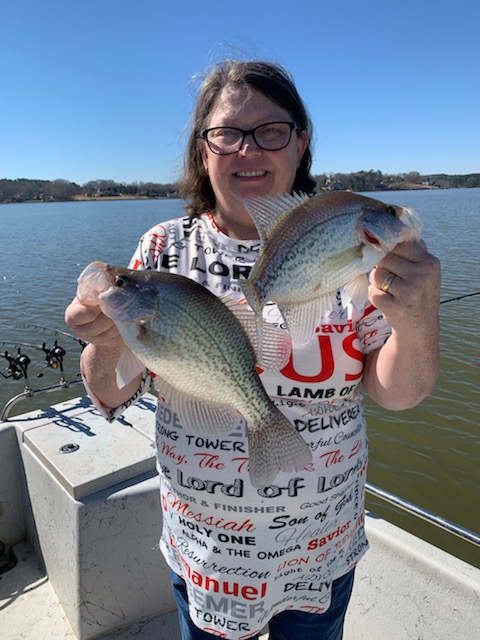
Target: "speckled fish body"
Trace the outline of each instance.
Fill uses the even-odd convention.
[[[333,192],[312,197],[297,194],[267,198],[247,198],[244,203],[258,229],[262,244],[260,255],[248,279],[242,286],[247,300],[260,319],[263,307],[269,301],[276,303],[287,325],[294,344],[305,344],[312,336],[321,316],[335,304],[336,291],[340,290],[343,306],[351,303],[360,309],[367,301],[368,281],[366,275],[378,262],[400,242],[419,239],[422,226],[419,216],[411,209],[388,205],[376,200],[348,192]]]
[[[88,266],[79,277],[77,296],[79,300],[98,301],[103,312],[114,321],[128,348],[144,366],[160,378],[159,388],[162,394],[173,406],[185,428],[194,434],[224,437],[240,424],[242,415],[247,422],[249,445],[249,466],[251,483],[255,486],[270,484],[280,471],[297,472],[311,462],[311,454],[305,441],[268,397],[256,370],[256,355],[240,318],[243,311],[252,314],[247,305],[227,304],[196,282],[182,276],[150,271],[133,271],[96,262]],[[286,358],[276,343],[272,348],[272,360]],[[128,363],[128,354],[122,359]]]

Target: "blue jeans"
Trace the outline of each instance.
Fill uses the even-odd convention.
[[[344,622],[348,604],[352,593],[354,578],[354,570],[352,570],[332,583],[332,599],[330,608],[324,614],[314,614],[293,610],[289,610],[276,615],[269,622],[269,640],[294,640],[298,639],[313,640],[342,640]],[[178,611],[182,640],[212,640],[215,636],[196,627],[189,616],[186,586],[184,580],[172,571],[171,574],[172,590],[178,605]],[[251,640],[258,640],[259,636],[252,636]]]

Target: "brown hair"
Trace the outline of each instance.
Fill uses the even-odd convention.
[[[313,192],[316,184],[310,173],[312,158],[310,143],[312,136],[312,124],[304,104],[289,73],[279,65],[271,62],[253,61],[249,62],[226,60],[217,65],[206,77],[200,88],[186,151],[183,174],[180,179],[179,188],[180,196],[187,201],[186,212],[189,216],[196,216],[213,210],[215,206],[215,196],[208,176],[202,163],[200,133],[205,129],[216,99],[225,86],[229,84],[242,85],[256,90],[289,112],[294,122],[309,135],[309,143],[302,157],[293,186],[293,191]]]

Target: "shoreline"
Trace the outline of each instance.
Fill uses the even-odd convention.
[[[73,202],[113,201],[119,201],[126,200],[124,201],[143,200],[159,200],[180,199],[180,196],[149,196],[122,195],[118,196],[75,196],[70,199],[33,199],[14,202],[0,201],[0,205],[7,204],[33,204],[50,203]]]
[[[69,199],[33,199],[14,202],[10,201],[0,201],[0,205],[5,204],[24,204],[47,203],[74,202],[113,201],[153,200],[170,200],[181,199],[179,195],[157,196],[149,196],[127,195],[123,194],[116,196],[97,196],[77,195]],[[422,190],[431,191],[441,191],[474,188],[479,187],[443,187],[435,185],[423,185],[412,183],[396,183],[382,189],[358,191],[360,193],[379,193],[393,191],[418,191]],[[321,190],[319,193],[328,193],[336,190]],[[345,191],[353,191],[350,189],[339,189],[338,192]]]
[[[73,197],[70,201],[80,201],[114,200],[154,200],[159,199],[163,200],[168,199],[179,199],[179,196],[144,196],[130,195],[108,196],[96,196],[78,195]]]

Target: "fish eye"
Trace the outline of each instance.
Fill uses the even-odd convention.
[[[386,212],[395,217],[397,217],[397,214],[396,209],[394,206],[388,205],[386,207]]]
[[[125,286],[128,282],[128,280],[127,278],[123,276],[117,275],[115,278],[114,282],[117,287],[121,288]]]

